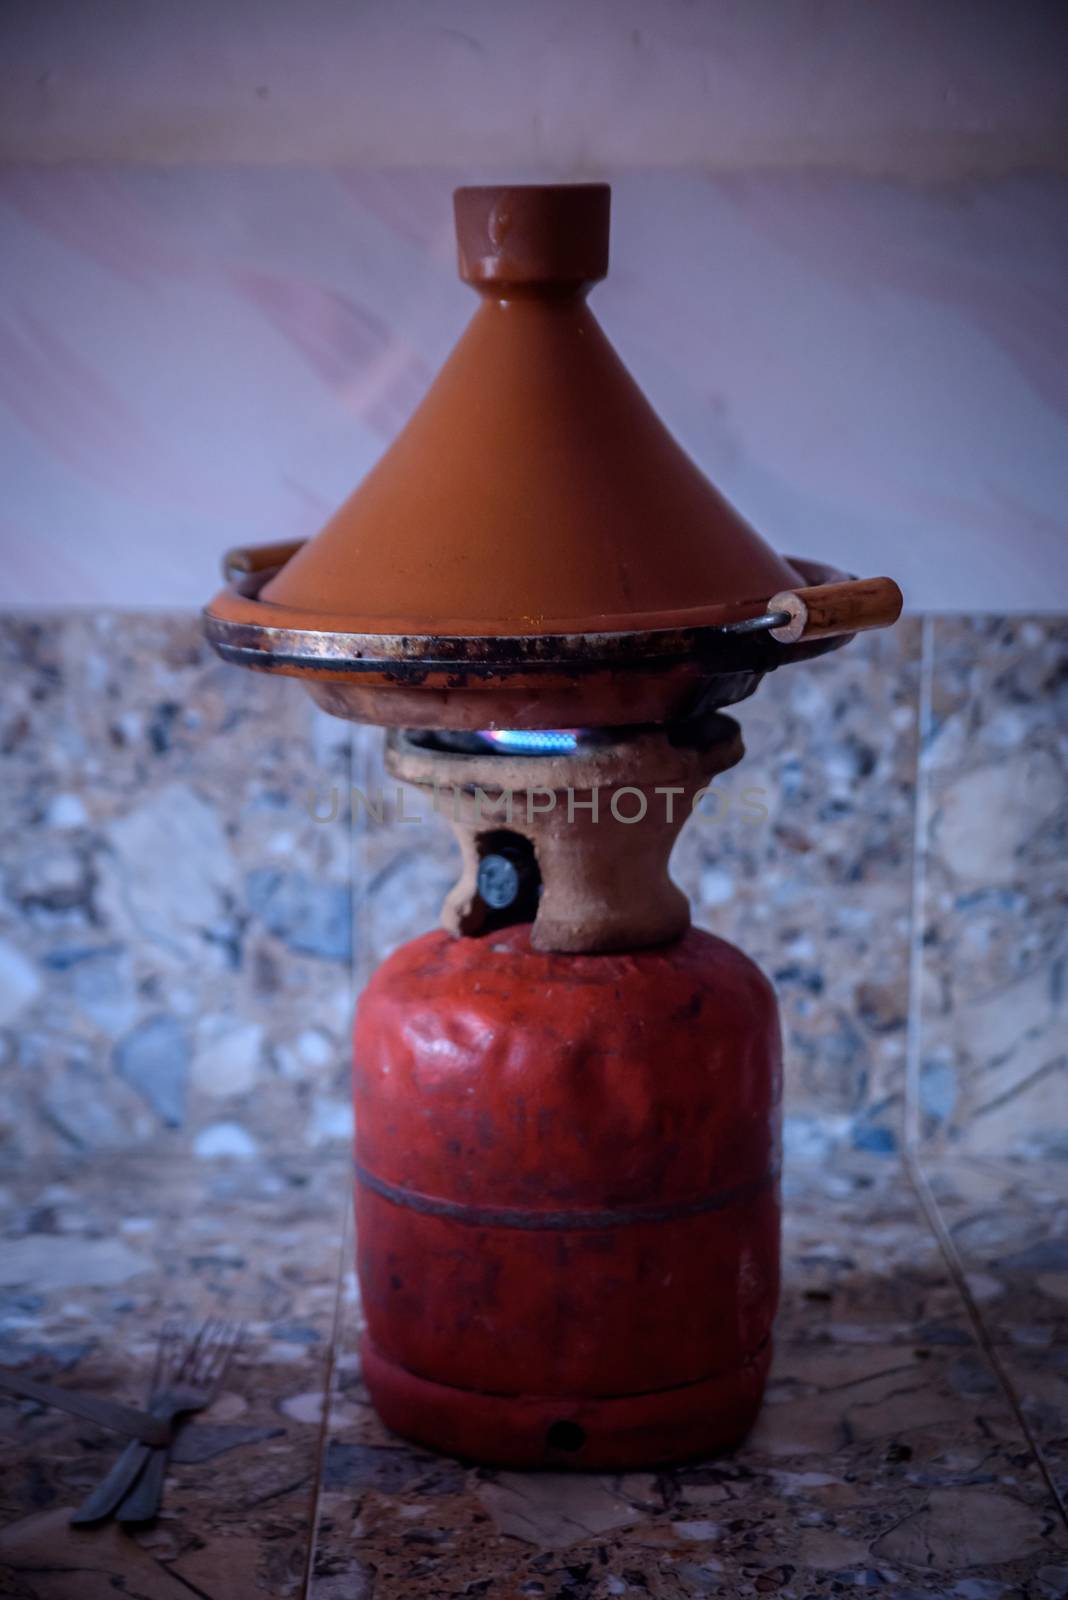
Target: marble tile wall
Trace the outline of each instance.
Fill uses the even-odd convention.
[[[3,1059],[0,1116],[4,1140],[33,1155],[141,1144],[169,1132],[201,1153],[246,1153],[255,1140],[284,1131],[311,1145],[345,1134],[349,1120],[345,1082],[352,965],[351,853],[344,809],[334,827],[313,821],[307,797],[323,779],[338,777],[341,807],[348,803],[349,729],[318,716],[297,686],[227,669],[202,647],[196,618],[146,614],[100,617],[70,613],[5,618],[0,636],[3,661],[0,990]]]
[[[227,668],[206,652],[191,614],[9,614],[0,627],[4,689],[0,717],[0,1123],[7,1148],[34,1156],[141,1146],[161,1137],[198,1154],[241,1153],[272,1140],[325,1149],[348,1138],[347,1029],[354,993],[371,967],[400,942],[433,924],[457,858],[444,821],[403,822],[387,787],[383,822],[359,801],[381,789],[381,734],[324,719],[295,684]],[[1065,1154],[1062,1002],[1068,895],[1064,717],[1068,624],[1059,619],[911,619],[806,668],[771,676],[739,713],[750,754],[720,782],[721,805],[688,825],[672,864],[701,924],[741,944],[774,979],[786,1024],[788,1149],[817,1158],[838,1147],[888,1153],[901,1146],[907,1111],[928,1151]]]
[[[914,1060],[918,1131],[926,1150],[1063,1157],[1068,1151],[1068,744],[1068,623],[1062,618],[953,618],[930,624],[923,696],[922,858],[917,909],[921,935]]]
[[[723,778],[723,820],[699,818],[683,833],[672,866],[692,900],[696,922],[744,947],[773,979],[782,1008],[788,1059],[787,1141],[795,1150],[813,1155],[839,1143],[888,1152],[899,1145],[905,1062],[921,624],[910,617],[889,632],[869,635],[834,656],[770,676],[751,700],[736,708],[747,745],[747,760]],[[766,817],[752,817],[755,806],[766,809]]]
[[[212,591],[222,546],[313,534],[398,433],[474,309],[473,295],[457,281],[450,191],[459,181],[500,181],[501,172],[236,167],[132,168],[105,164],[0,167],[0,247],[7,291],[0,307],[0,544],[8,601],[26,605],[199,606]],[[694,459],[776,548],[812,554],[855,572],[893,571],[914,609],[1025,612],[1068,603],[1062,460],[1068,448],[1068,398],[1062,361],[1068,276],[1067,177],[1048,171],[929,183],[812,168],[725,173],[688,169],[613,173],[612,272],[592,297],[593,310],[650,399]]]

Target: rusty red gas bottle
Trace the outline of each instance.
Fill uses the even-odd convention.
[[[729,1445],[743,1436],[756,1416],[768,1367],[779,1276],[780,1039],[774,995],[758,967],[729,943],[692,928],[670,945],[622,954],[566,955],[532,949],[528,924],[476,939],[434,932],[403,946],[376,971],[359,1004],[355,1033],[358,1269],[367,1320],[364,1373],[377,1410],[395,1431],[448,1452],[501,1464],[618,1467],[677,1459]]]

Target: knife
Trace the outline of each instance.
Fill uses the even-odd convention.
[[[29,1399],[96,1423],[113,1431],[154,1446],[167,1444],[172,1432],[170,1424],[153,1416],[147,1411],[83,1392],[61,1388],[26,1377],[6,1368],[0,1368],[0,1390],[23,1399]]]

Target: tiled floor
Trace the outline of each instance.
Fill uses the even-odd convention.
[[[139,1402],[151,1375],[155,1336],[165,1319],[181,1314],[197,1320],[210,1312],[245,1322],[249,1338],[217,1402],[179,1442],[163,1515],[154,1529],[134,1540],[114,1529],[70,1530],[67,1513],[102,1475],[117,1451],[115,1440],[96,1428],[30,1405],[2,1401],[0,1572],[8,1572],[6,1594],[62,1600],[90,1600],[119,1591],[149,1598],[208,1594],[213,1598],[301,1594],[316,1490],[318,1407],[332,1343],[346,1188],[345,1167],[317,1168],[304,1157],[302,1166],[281,1159],[257,1165],[101,1161],[61,1175],[13,1183],[5,1212],[11,1220],[0,1253],[0,1287],[4,1316],[4,1361],[59,1382]]]
[[[987,1162],[957,1160],[938,1163],[930,1178],[934,1197],[964,1274],[966,1290],[976,1310],[988,1356],[1016,1397],[1022,1418],[1061,1500],[1068,1500],[1068,1193],[1061,1170]]]
[[[738,1453],[670,1472],[575,1476],[486,1471],[412,1449],[385,1433],[368,1405],[354,1349],[359,1313],[351,1280],[346,1165],[302,1156],[232,1165],[134,1159],[8,1179],[5,1210],[12,1220],[0,1256],[4,1363],[137,1402],[149,1378],[154,1334],[167,1314],[216,1312],[245,1320],[250,1340],[213,1409],[187,1427],[172,1467],[163,1517],[145,1534],[69,1529],[68,1513],[110,1463],[117,1446],[101,1430],[25,1403],[1,1401],[0,1593],[28,1600],[190,1600],[311,1595],[316,1600],[399,1600],[478,1596],[485,1600],[778,1595],[799,1600],[870,1589],[887,1596],[943,1595],[965,1600],[1068,1594],[1068,1536],[1050,1484],[1066,1464],[1068,1372],[1062,1335],[1068,1281],[1067,1202],[1047,1172],[958,1159],[928,1174],[939,1207],[934,1226],[897,1161],[877,1156],[792,1172],[787,1180],[785,1282],[772,1387],[754,1435]],[[321,1417],[325,1390],[334,1392],[327,1426]]]

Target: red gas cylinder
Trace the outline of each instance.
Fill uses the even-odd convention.
[[[745,1434],[758,1410],[769,1362],[779,1271],[780,1042],[775,997],[760,970],[732,945],[697,929],[662,947],[619,954],[566,955],[532,949],[528,924],[475,939],[432,932],[400,948],[374,974],[358,1006],[355,1037],[358,1264],[367,1321],[364,1374],[379,1414],[396,1432],[451,1453],[505,1465],[616,1468],[678,1459],[730,1445]]]

